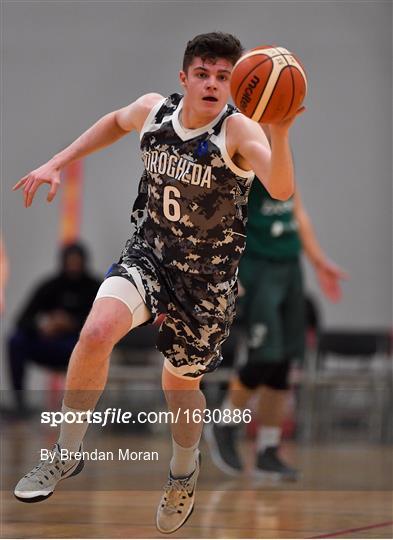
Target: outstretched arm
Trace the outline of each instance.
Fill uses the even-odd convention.
[[[297,191],[294,198],[295,204],[294,209],[295,217],[298,223],[300,236],[303,248],[309,260],[314,267],[320,288],[327,298],[333,302],[337,302],[341,300],[342,294],[341,285],[340,281],[348,278],[348,274],[333,262],[329,260],[323,251],[319,243],[309,217],[302,203],[300,195]]]
[[[45,164],[26,175],[14,186],[13,190],[23,189],[25,207],[29,207],[32,203],[34,196],[40,185],[45,183],[51,185],[46,201],[51,202],[54,198],[60,184],[60,171],[69,164],[112,144],[133,130],[140,131],[151,109],[163,97],[158,94],[146,94],[129,105],[119,110],[111,112],[100,119],[69,146],[52,158]]]

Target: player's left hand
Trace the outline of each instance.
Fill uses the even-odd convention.
[[[326,297],[332,302],[339,302],[342,297],[341,280],[349,279],[349,274],[334,263],[326,259],[325,259],[315,267],[316,275],[321,289]]]

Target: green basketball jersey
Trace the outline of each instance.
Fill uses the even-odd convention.
[[[301,242],[299,237],[297,223],[294,217],[294,202],[293,197],[286,201],[274,200],[256,177],[253,182],[249,196],[248,205],[248,212],[247,235],[246,253],[254,257],[268,258],[274,260],[287,260],[297,258],[301,250]]]

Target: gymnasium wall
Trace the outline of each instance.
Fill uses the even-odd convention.
[[[125,105],[145,92],[157,91],[165,95],[179,89],[177,77],[186,41],[198,33],[219,30],[235,33],[247,48],[262,44],[277,44],[294,50],[303,61],[309,76],[307,111],[292,130],[298,184],[322,245],[330,256],[350,273],[351,279],[344,287],[344,301],[338,306],[321,301],[326,324],[368,327],[391,324],[392,306],[392,164],[391,160],[392,140],[392,3],[387,1],[315,2],[281,1],[245,2],[163,1],[138,2],[16,1],[3,3],[2,60],[2,227],[8,250],[11,268],[3,330],[7,331],[14,316],[34,283],[53,269],[56,261],[59,201],[47,205],[43,188],[31,208],[24,210],[21,194],[11,192],[11,186],[25,173],[41,164],[69,143],[105,113]],[[110,148],[86,160],[82,236],[93,252],[95,270],[102,274],[118,256],[129,233],[129,212],[136,192],[141,169],[137,136],[131,135]],[[309,289],[318,290],[311,270],[307,267]]]

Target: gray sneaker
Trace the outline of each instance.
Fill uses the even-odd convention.
[[[234,476],[241,474],[243,468],[237,448],[237,441],[239,430],[239,426],[210,423],[205,425],[204,430],[205,438],[209,448],[212,460],[219,469],[226,474]]]
[[[200,462],[201,460],[199,450],[195,470],[188,476],[175,479],[169,471],[168,481],[164,489],[164,493],[159,504],[157,512],[156,523],[157,529],[163,533],[172,533],[181,527],[187,520],[190,516],[194,508],[195,490],[200,468]]]
[[[76,475],[81,472],[84,466],[84,460],[61,460],[60,447],[56,442],[52,450],[56,452],[53,462],[49,459],[42,461],[19,481],[15,488],[14,493],[15,497],[19,500],[27,503],[38,502],[46,499],[51,496],[58,482],[69,477]]]
[[[285,463],[279,456],[277,447],[269,447],[264,450],[265,451],[257,453],[256,468],[255,472],[259,475],[274,478],[281,480],[296,482],[299,478],[299,471]]]

